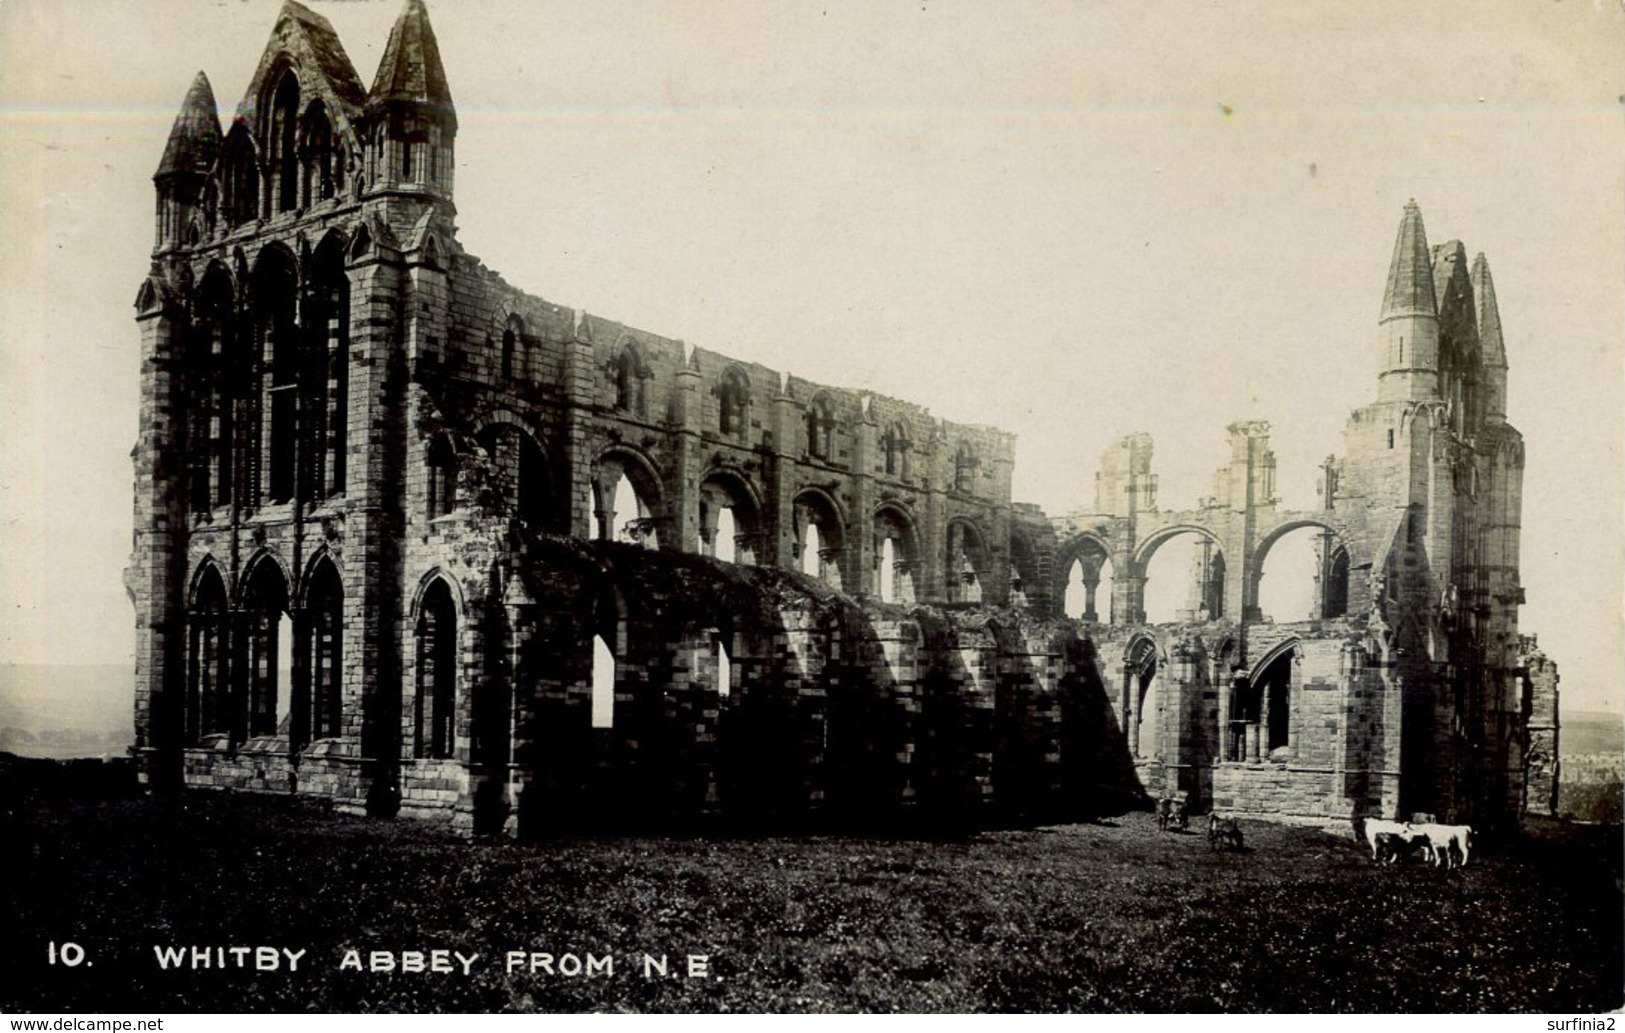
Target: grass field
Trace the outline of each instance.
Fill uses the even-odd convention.
[[[532,845],[471,845],[411,824],[338,817],[292,801],[192,794],[174,800],[78,799],[12,788],[1,824],[7,978],[0,980],[0,1009],[11,1011],[583,1011],[1541,1011],[1585,1014],[1621,1006],[1622,974],[1621,829],[1541,824],[1516,841],[1484,844],[1465,870],[1373,866],[1352,841],[1312,830],[1248,822],[1246,851],[1211,853],[1203,835],[1158,832],[1150,815],[1130,814],[1103,824],[983,833],[958,842],[828,837],[743,839],[572,839]],[[269,946],[306,951],[296,971],[159,969],[154,946]],[[348,950],[444,949],[479,955],[466,974],[356,971],[340,965]],[[553,954],[554,974],[504,971],[507,950]],[[615,957],[611,975],[565,977],[563,955]],[[46,960],[50,941],[81,944],[88,962],[72,968]],[[644,978],[642,954],[667,955],[671,976]],[[707,979],[682,977],[687,954],[708,955]]]

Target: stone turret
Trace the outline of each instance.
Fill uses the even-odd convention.
[[[1473,261],[1471,279],[1476,305],[1477,324],[1481,349],[1484,380],[1481,402],[1485,421],[1489,424],[1505,423],[1507,363],[1502,330],[1491,272],[1484,255],[1479,252]]]
[[[1380,388],[1379,401],[1437,398],[1439,324],[1430,254],[1420,209],[1413,200],[1407,203],[1396,240],[1379,321]]]
[[[205,222],[211,217],[212,202],[209,196],[209,176],[218,158],[223,136],[219,123],[215,98],[206,73],[198,71],[173,124],[162,158],[153,178],[158,194],[158,208],[155,250],[159,252],[194,243],[206,232]]]
[[[391,32],[367,101],[370,144],[377,155],[376,188],[425,195],[448,203],[453,197],[454,144],[457,119],[438,45],[422,0],[408,0]]]

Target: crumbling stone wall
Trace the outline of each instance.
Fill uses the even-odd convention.
[[[462,248],[453,219],[456,113],[424,6],[406,6],[368,91],[323,17],[287,2],[227,133],[205,76],[192,83],[157,171],[158,241],[135,303],[141,339],[141,427],[134,453],[135,535],[126,581],[136,612],[136,751],[147,783],[321,796],[349,810],[443,821],[466,833],[539,835],[584,826],[788,826],[1060,820],[1182,793],[1194,806],[1314,820],[1423,810],[1481,825],[1556,806],[1556,669],[1517,633],[1522,438],[1505,420],[1506,357],[1488,264],[1453,242],[1429,249],[1415,204],[1406,207],[1378,323],[1378,398],[1349,417],[1344,456],[1325,460],[1314,509],[1281,508],[1267,422],[1235,422],[1211,495],[1187,510],[1160,509],[1149,435],[1127,435],[1102,458],[1092,509],[1055,519],[1010,498],[1015,438],[993,427],[949,422],[910,402],[808,380],[521,292]],[[1314,621],[1275,624],[1259,611],[1259,579],[1271,547],[1304,527],[1320,535]],[[1202,542],[1188,607],[1172,625],[1145,624],[1145,573],[1160,546],[1185,533]],[[1081,622],[1060,614],[1074,565],[1088,596]],[[309,129],[299,141],[272,132],[278,111]],[[1110,599],[1095,596],[1107,563],[1113,571]]]

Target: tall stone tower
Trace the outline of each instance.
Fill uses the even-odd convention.
[[[1402,811],[1449,811],[1487,824],[1516,809],[1523,796],[1524,708],[1516,608],[1524,601],[1517,569],[1523,450],[1521,435],[1505,421],[1506,358],[1493,281],[1482,253],[1470,265],[1459,240],[1429,248],[1420,211],[1413,200],[1402,215],[1378,322],[1378,401],[1353,412],[1346,431],[1347,457],[1339,473],[1339,506],[1355,506],[1372,544],[1373,564],[1365,579],[1374,618],[1395,643],[1390,672],[1402,695]]]
[[[142,336],[142,422],[136,450],[135,545],[126,579],[137,608],[137,750],[144,778],[161,785],[183,779],[183,748],[217,740],[231,746],[274,742],[294,758],[317,740],[334,746],[279,769],[275,777],[389,810],[400,707],[400,539],[404,528],[403,463],[408,362],[445,338],[445,272],[434,240],[451,234],[456,117],[434,35],[421,0],[408,0],[392,30],[371,91],[364,88],[329,22],[293,0],[287,0],[229,129],[222,133],[209,80],[199,72],[182,105],[156,173],[158,223],[152,266],[136,300]]]

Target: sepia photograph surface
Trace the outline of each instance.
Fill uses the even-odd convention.
[[[4,1012],[584,1012],[1609,1013],[1625,1005],[1621,807],[1625,388],[1625,7],[1617,3],[892,3],[517,3],[510,0],[9,0],[0,10],[0,842]]]

